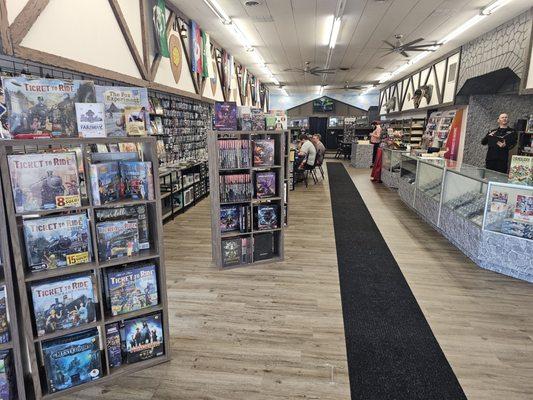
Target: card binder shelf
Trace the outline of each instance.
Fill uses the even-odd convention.
[[[285,173],[288,158],[286,147],[288,133],[284,131],[209,131],[208,136],[209,178],[211,194],[212,252],[214,264],[219,268],[230,268],[282,261],[284,257],[284,239],[285,219],[284,194],[287,177]],[[251,189],[250,198],[221,201],[220,177],[235,174],[247,177],[250,187],[255,187],[256,175],[269,172],[275,173],[275,194],[271,197],[257,198],[255,190]],[[248,228],[240,231],[221,232],[221,208],[232,205],[242,207],[240,213],[243,209],[247,210]],[[221,141],[238,140],[244,141],[242,149],[249,150],[247,154],[236,150],[235,157],[239,158],[236,167],[226,165],[222,169],[219,153]],[[273,158],[272,165],[253,165],[253,145],[256,140],[272,140],[274,144]],[[277,211],[277,227],[270,229],[256,229],[258,206],[262,206],[272,205]],[[241,242],[240,261],[228,265],[224,256],[224,243],[229,240],[237,240]],[[259,242],[264,241],[266,236],[267,245],[272,240],[271,251],[265,256],[257,253]]]
[[[0,141],[0,168],[6,205],[0,204],[7,214],[7,223],[3,222],[4,210],[0,214],[0,234],[2,250],[12,247],[13,265],[19,290],[19,309],[17,315],[11,282],[9,251],[2,251],[2,262],[5,270],[13,348],[19,394],[19,398],[25,398],[23,371],[28,375],[28,390],[33,386],[34,397],[38,399],[53,399],[95,385],[101,385],[119,376],[130,374],[170,360],[168,308],[163,240],[162,207],[158,168],[159,162],[157,155],[155,137],[119,137],[113,138],[14,140]],[[13,154],[24,154],[55,151],[67,151],[77,149],[84,162],[78,164],[82,207],[32,212],[14,213],[15,207],[7,156]],[[81,212],[87,215],[90,234],[92,259],[86,263],[35,272],[29,271],[21,225],[26,216],[60,215],[72,213]],[[102,205],[95,205],[90,186],[90,157],[95,145],[114,145],[120,143],[135,143],[142,151],[142,161],[151,162],[154,194],[154,200],[130,200],[114,202]],[[38,336],[35,327],[30,289],[32,284],[82,273],[91,273],[95,294],[95,321],[83,325]],[[42,350],[43,341],[62,337],[70,333],[83,331],[97,327],[100,347],[101,370],[100,378],[51,393],[45,379]],[[96,213],[101,210],[142,204],[145,208],[151,248],[128,257],[99,260],[96,236]],[[109,364],[105,331],[106,325],[136,317],[147,316],[156,312],[160,313],[164,355],[119,366],[112,369]],[[156,265],[158,302],[153,306],[114,316],[107,310],[104,273],[111,267],[134,264],[143,262]],[[27,346],[27,360],[25,364],[21,363],[20,349]],[[21,324],[23,343],[18,343],[17,322]],[[9,229],[9,244],[6,235],[6,225]]]

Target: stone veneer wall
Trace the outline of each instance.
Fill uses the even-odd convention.
[[[463,162],[480,167],[484,167],[487,147],[481,145],[481,141],[488,131],[497,127],[497,119],[499,115],[504,112],[509,113],[510,123],[512,127],[517,119],[526,117],[533,113],[533,95],[499,95],[474,95],[470,96],[469,101],[463,158]]]
[[[531,32],[531,12],[528,11],[522,14],[463,46],[462,49],[457,91],[458,93],[468,79],[480,76],[508,67],[519,77],[523,78]]]

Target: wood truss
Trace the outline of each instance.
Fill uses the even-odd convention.
[[[2,49],[5,54],[57,67],[64,68],[137,86],[146,87],[212,103],[215,100],[203,96],[205,86],[208,79],[192,71],[189,47],[187,39],[187,31],[190,21],[183,13],[167,2],[166,6],[171,11],[167,23],[167,35],[177,21],[184,55],[192,80],[195,92],[193,93],[155,82],[156,77],[161,60],[161,54],[157,53],[154,59],[150,61],[151,47],[150,36],[151,22],[148,14],[149,10],[145,1],[139,0],[141,21],[142,43],[142,49],[138,49],[121,8],[118,0],[108,0],[113,13],[137,68],[142,79],[117,72],[27,47],[21,45],[24,38],[51,0],[29,0],[14,21],[10,25],[8,21],[6,0],[0,0],[0,37],[2,44]],[[212,40],[212,56],[216,58],[216,63],[219,82],[225,102],[230,99],[231,83],[223,74],[220,62],[222,52],[220,47]],[[262,96],[260,103],[262,108],[267,102],[268,96]],[[243,106],[246,102],[246,97],[240,93],[240,84],[238,90]],[[236,63],[234,70],[239,71],[241,66]],[[262,89],[267,90],[263,84]]]

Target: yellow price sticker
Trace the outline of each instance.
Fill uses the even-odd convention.
[[[81,253],[67,254],[66,259],[67,265],[74,265],[82,263],[86,263],[89,262],[89,253],[87,252],[83,252]]]

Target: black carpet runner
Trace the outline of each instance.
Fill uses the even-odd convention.
[[[401,400],[460,400],[466,397],[454,373],[446,359],[400,269],[345,168],[341,163],[327,163],[334,224],[347,351],[352,399],[371,400]]]

